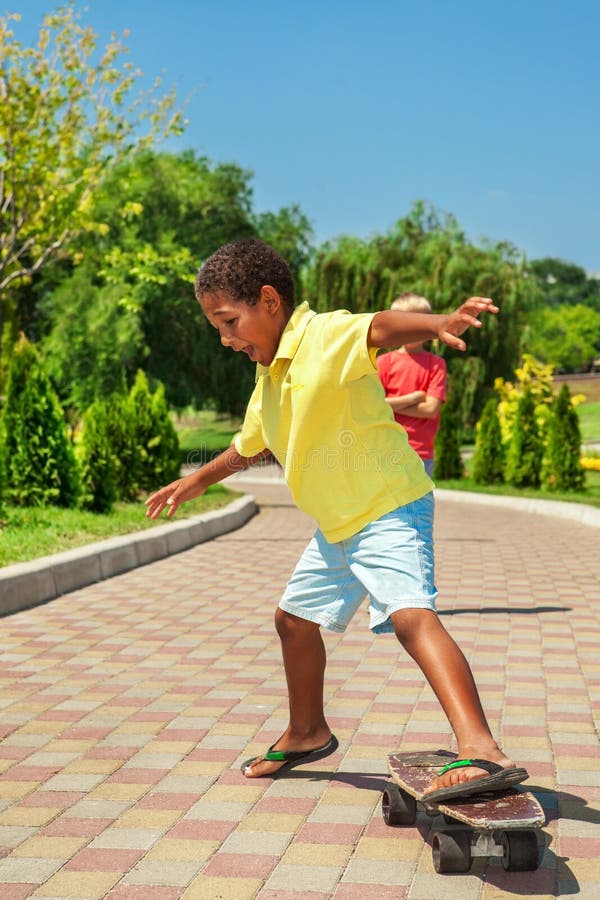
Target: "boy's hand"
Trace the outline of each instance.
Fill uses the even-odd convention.
[[[451,347],[462,351],[466,350],[466,344],[459,337],[469,326],[480,327],[482,324],[477,317],[483,312],[498,313],[498,308],[490,298],[471,297],[456,310],[447,316],[438,333],[438,338]]]
[[[146,517],[154,519],[158,518],[165,507],[170,507],[167,516],[171,519],[181,503],[199,496],[204,493],[205,489],[192,474],[184,478],[180,478],[155,492],[146,500]]]

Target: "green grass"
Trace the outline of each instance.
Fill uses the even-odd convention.
[[[0,566],[26,561],[81,546],[94,541],[143,530],[167,522],[165,515],[159,520],[152,520],[145,517],[145,504],[141,501],[137,503],[118,503],[111,514],[100,514],[73,509],[4,506],[2,513],[2,521],[0,525]],[[223,506],[239,495],[219,485],[209,488],[205,495],[185,504],[177,512],[175,518],[183,518]]]
[[[203,411],[198,413],[186,415],[174,420],[179,439],[182,464],[190,464],[197,465],[203,463],[229,446],[233,437],[241,425],[241,420],[227,416],[217,414],[211,411]]]
[[[553,492],[531,488],[514,488],[509,485],[484,485],[476,484],[468,473],[468,466],[471,460],[467,460],[467,475],[461,479],[451,480],[436,480],[436,486],[445,489],[461,491],[471,491],[485,494],[531,498],[545,500],[564,501],[574,503],[585,504],[600,508],[600,472],[586,471],[585,493],[559,492]]]
[[[577,407],[581,432],[582,441],[587,442],[600,442],[600,401],[596,402],[582,404]]]

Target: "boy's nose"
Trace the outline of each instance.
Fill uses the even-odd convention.
[[[231,339],[229,338],[225,335],[220,335],[220,338],[222,345],[226,347],[231,346]]]

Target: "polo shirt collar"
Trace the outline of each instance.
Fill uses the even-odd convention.
[[[295,308],[281,336],[274,358],[268,367],[257,363],[256,378],[266,375],[273,370],[281,360],[293,358],[298,348],[309,321],[316,315],[315,311],[310,309],[308,302],[304,301]]]

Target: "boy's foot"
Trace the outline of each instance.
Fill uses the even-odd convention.
[[[426,789],[424,796],[437,802],[490,791],[500,791],[525,780],[528,776],[526,769],[516,767],[514,762],[498,751],[489,754],[493,759],[474,756],[458,758],[442,768]]]
[[[301,765],[317,761],[330,755],[336,751],[339,745],[335,736],[331,734],[327,742],[321,746],[304,749],[297,745],[297,749],[293,750],[275,749],[275,744],[263,755],[251,758],[242,764],[241,770],[247,778],[266,777],[276,778],[282,771]],[[283,738],[275,743],[281,745]]]

